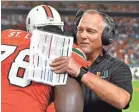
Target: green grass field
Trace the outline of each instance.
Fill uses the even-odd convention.
[[[130,104],[130,108],[126,110],[122,111],[125,112],[139,112],[139,81],[133,81],[133,88],[134,88],[132,100]]]

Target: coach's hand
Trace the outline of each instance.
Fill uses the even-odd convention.
[[[81,64],[80,66],[72,57],[67,56],[63,56],[58,58],[55,59],[55,61],[54,59],[50,65],[52,71],[54,71],[56,73],[65,73],[66,72],[70,74],[71,76],[76,77],[77,77],[80,71]]]

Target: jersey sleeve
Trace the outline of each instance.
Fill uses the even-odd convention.
[[[75,44],[73,44],[72,53],[72,57],[82,66],[87,67],[87,60],[86,62],[87,59],[85,53]]]

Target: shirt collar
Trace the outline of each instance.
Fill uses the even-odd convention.
[[[94,63],[91,64],[91,66],[95,64],[97,64],[101,62],[107,55],[107,53],[103,48],[102,55],[100,54],[96,59],[94,62]]]

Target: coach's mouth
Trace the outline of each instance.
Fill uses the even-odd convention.
[[[83,42],[79,44],[81,45],[79,46],[88,46],[90,44],[88,43]]]

